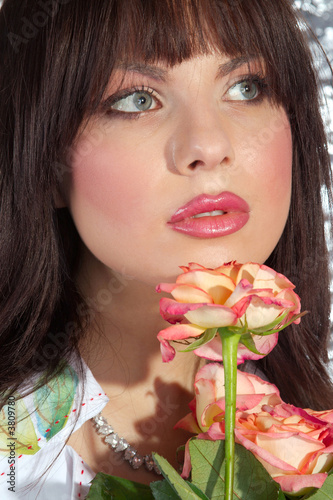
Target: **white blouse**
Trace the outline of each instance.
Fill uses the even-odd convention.
[[[84,499],[88,492],[90,482],[95,474],[70,445],[64,445],[71,432],[73,425],[75,430],[79,429],[85,422],[101,412],[109,400],[85,364],[84,396],[82,400],[83,382],[72,365],[67,365],[63,373],[48,384],[22,399],[12,398],[0,413],[0,500],[14,499],[35,500],[35,499],[60,500]]]

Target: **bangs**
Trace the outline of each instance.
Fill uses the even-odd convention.
[[[250,6],[248,2],[212,0],[131,0],[131,2],[113,2],[117,9],[117,15],[109,19],[116,19],[117,45],[117,52],[126,62],[136,60],[152,63],[162,62],[171,66],[179,63],[194,56],[207,54],[215,51],[232,56],[239,55],[262,55],[271,51],[271,29],[263,29],[269,17],[267,10],[271,14],[272,8],[258,8],[257,3],[264,5],[268,2],[252,1]]]
[[[118,0],[110,2],[112,12],[109,16],[110,24],[109,32],[114,34],[109,42],[110,66],[110,74],[116,63],[120,61],[126,65],[138,62],[154,64],[161,62],[170,66],[177,64],[194,56],[209,54],[215,52],[232,57],[242,57],[247,62],[255,57],[261,62],[263,71],[270,86],[272,99],[279,103],[283,102],[287,107],[291,97],[289,89],[294,88],[297,72],[304,77],[304,46],[294,13],[288,0],[276,0],[272,3],[265,0],[253,0],[249,2],[238,0],[136,0],[127,1]],[[293,47],[293,55],[290,54],[290,47]],[[298,67],[303,59],[303,67]],[[299,46],[300,53],[296,54]]]

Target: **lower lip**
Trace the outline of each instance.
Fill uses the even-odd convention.
[[[201,238],[215,238],[232,234],[240,230],[249,220],[249,213],[241,212],[230,212],[222,215],[214,216],[209,216],[197,218],[187,218],[175,223],[168,223],[173,230],[191,236]]]

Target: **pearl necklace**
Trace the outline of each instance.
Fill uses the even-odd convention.
[[[104,436],[104,441],[117,453],[123,452],[123,460],[128,461],[130,465],[133,469],[139,469],[144,464],[148,471],[161,475],[161,473],[154,460],[151,454],[143,456],[138,453],[124,438],[118,436],[111,425],[109,425],[106,419],[100,413],[91,419],[98,434]]]

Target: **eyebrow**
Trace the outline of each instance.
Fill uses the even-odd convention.
[[[153,65],[149,65],[142,63],[123,63],[118,66],[118,69],[131,72],[138,73],[141,75],[149,77],[159,81],[166,82],[168,78],[168,69],[163,68]],[[218,69],[217,78],[221,78],[228,75],[230,73],[245,64],[248,64],[252,61],[257,59],[257,56],[240,56],[221,64]]]
[[[248,64],[248,65],[253,61],[258,60],[258,56],[240,56],[220,65],[218,71],[217,78],[221,78],[226,76],[240,67],[246,64]]]
[[[159,81],[166,82],[168,75],[168,70],[157,66],[144,64],[145,63],[123,63],[118,66],[118,69],[131,72],[138,73],[141,75],[149,77]]]

